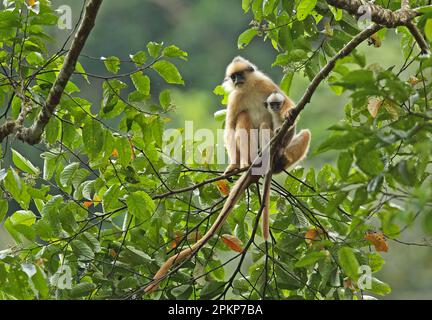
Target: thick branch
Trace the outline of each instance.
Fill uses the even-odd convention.
[[[98,11],[103,0],[90,0],[86,6],[84,17],[72,42],[71,47],[67,55],[66,55],[64,63],[50,91],[44,106],[38,116],[37,119],[30,128],[26,128],[14,126],[13,130],[7,134],[11,134],[15,129],[17,138],[32,145],[40,142],[41,137],[44,130],[60,101],[62,95],[67,84],[75,69],[78,58],[92,29],[93,29]],[[0,135],[0,141],[2,141],[3,135]],[[6,134],[7,130],[3,133]]]
[[[404,10],[408,10],[410,9],[410,5],[409,0],[402,0],[401,3],[401,9]]]
[[[369,6],[371,15],[371,20],[376,23],[389,28],[393,28],[406,25],[410,21],[421,14],[414,10],[410,10],[402,9],[397,11],[393,11],[389,9],[384,8],[379,5],[365,2],[361,0],[326,0],[327,3],[337,8],[343,9],[353,15],[360,17],[365,14],[365,11],[361,9]]]
[[[371,20],[377,24],[390,28],[394,28],[399,26],[403,26],[407,27],[417,42],[423,54],[429,54],[429,45],[418,28],[413,22],[412,20],[421,14],[418,10],[410,9],[409,0],[402,0],[401,9],[396,11],[393,11],[372,3],[366,3],[361,0],[326,0],[328,4],[338,8],[343,9],[358,17],[365,15],[369,10],[371,15]]]

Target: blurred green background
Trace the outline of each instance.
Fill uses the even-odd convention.
[[[185,87],[173,87],[173,99],[177,107],[170,127],[183,127],[186,120],[194,121],[194,128],[220,129],[221,124],[215,121],[213,117],[214,112],[223,108],[220,97],[213,94],[214,88],[222,82],[226,65],[237,55],[241,55],[249,59],[276,81],[280,81],[283,75],[280,68],[271,68],[277,53],[269,43],[256,38],[245,50],[237,50],[237,36],[248,27],[251,16],[242,12],[240,0],[129,0],[125,1],[105,0],[97,20],[96,27],[90,37],[84,50],[85,55],[97,57],[114,55],[124,59],[128,58],[129,54],[145,49],[147,42],[154,41],[177,45],[189,53],[188,62],[177,64],[186,82]],[[428,247],[409,246],[390,241],[389,253],[383,253],[386,263],[379,275],[380,279],[389,283],[394,291],[384,299],[432,299],[432,250]],[[310,128],[313,136],[311,154],[303,165],[319,167],[326,163],[334,163],[334,154],[328,153],[313,156],[313,151],[328,135],[327,128],[343,118],[343,108],[348,100],[349,96],[336,96],[324,83],[318,90],[310,104],[303,113],[298,126]],[[384,67],[399,66],[403,63],[400,53],[398,35],[389,34],[380,49],[364,46],[360,49],[367,54],[368,63],[378,63]],[[100,104],[101,83],[93,79],[91,85],[81,81],[82,94],[94,103],[97,108]],[[106,74],[103,62],[82,56],[81,61],[88,73]],[[309,81],[300,75],[296,75],[290,95],[295,101],[299,100]],[[400,239],[406,242],[422,242],[421,228],[416,226],[403,233]],[[52,0],[54,8],[65,4],[72,7],[74,23],[78,19],[83,1],[64,1]],[[59,47],[70,31],[54,28],[50,31],[57,40],[51,44],[53,50]],[[25,145],[20,145],[15,147],[26,155],[33,154],[32,162],[42,166],[37,150]],[[0,228],[0,250],[12,244],[10,239]],[[158,91],[163,82],[155,76],[152,80],[153,90]],[[413,70],[408,70],[403,76],[408,77]]]

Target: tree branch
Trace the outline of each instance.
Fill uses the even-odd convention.
[[[44,105],[36,120],[30,128],[25,128],[19,122],[8,121],[0,127],[0,142],[10,134],[15,133],[17,138],[32,145],[39,143],[43,132],[46,126],[53,114],[60,101],[62,95],[67,84],[75,69],[78,58],[92,29],[93,29],[98,11],[103,0],[89,0],[86,6],[84,17],[72,42],[70,50],[66,56],[62,67],[51,89]]]
[[[366,3],[361,0],[353,0],[349,1],[343,0],[326,0],[327,3],[337,8],[343,9],[353,15],[360,17],[364,15],[366,6],[367,6],[371,14],[371,20],[375,23],[390,28],[395,28],[401,26],[407,27],[417,42],[423,54],[429,54],[430,50],[427,42],[418,28],[413,22],[412,20],[418,16],[423,15],[417,9],[410,9],[409,0],[402,0],[401,9],[396,11],[393,11],[372,3]]]
[[[306,91],[295,108],[291,109],[288,117],[285,121],[279,132],[274,137],[271,142],[272,146],[280,142],[284,134],[294,123],[300,113],[310,101],[313,95],[320,84],[328,76],[335,66],[337,61],[347,56],[359,45],[381,29],[384,27],[375,24],[361,32],[356,36],[329,61],[323,68],[314,78],[306,90]],[[275,153],[275,150],[271,151]]]
[[[235,184],[226,201],[219,215],[209,231],[196,243],[191,247],[180,252],[171,257],[163,264],[155,275],[153,281],[148,284],[144,289],[146,293],[154,291],[158,287],[159,283],[169,275],[169,269],[175,264],[177,264],[189,258],[198,252],[211,238],[220,229],[230,213],[244,192],[251,183],[255,181],[258,177],[253,175],[252,170],[253,166],[260,161],[262,161],[263,155],[270,147],[270,159],[274,159],[276,152],[279,148],[271,148],[274,144],[279,143],[289,128],[294,124],[296,119],[300,113],[308,103],[319,85],[328,75],[336,65],[336,61],[348,55],[360,44],[381,29],[382,27],[378,25],[374,25],[360,33],[353,39],[332,59],[327,64],[315,77],[307,89],[303,97],[297,107],[293,108],[288,119],[286,119],[281,129],[263,149],[260,154],[253,162],[248,169]]]

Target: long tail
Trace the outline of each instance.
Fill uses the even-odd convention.
[[[243,193],[255,179],[252,175],[251,171],[247,171],[238,179],[231,191],[220,213],[211,227],[203,237],[190,247],[178,253],[171,257],[163,264],[155,275],[152,282],[144,289],[145,293],[151,292],[157,289],[160,283],[166,276],[171,267],[175,264],[183,261],[199,250],[201,248],[218,232]]]
[[[263,206],[262,234],[265,241],[268,241],[270,233],[269,230],[269,217],[270,195],[270,186],[272,179],[272,174],[270,170],[269,172],[265,177],[263,187],[263,202],[264,208]]]

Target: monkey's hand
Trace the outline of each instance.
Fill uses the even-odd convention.
[[[238,169],[238,165],[236,164],[229,164],[231,165],[227,165],[229,166],[225,169],[224,174],[225,175]]]

